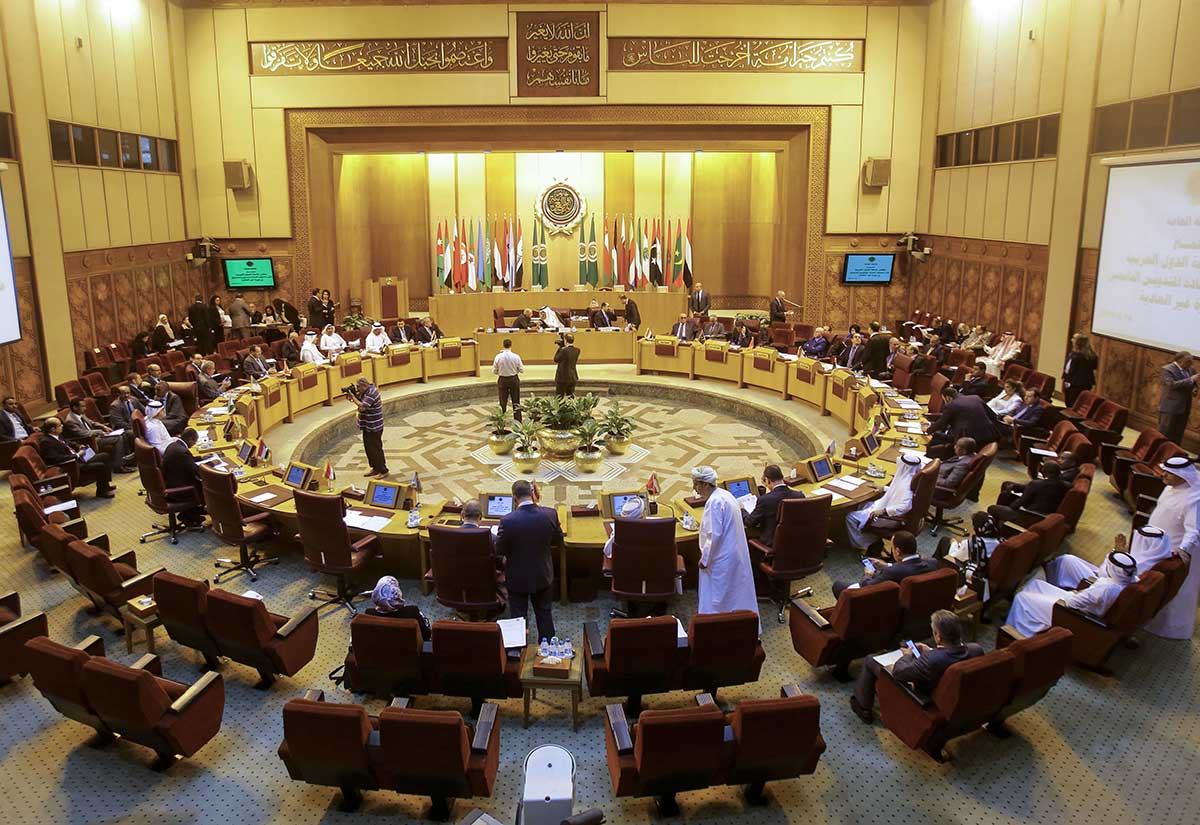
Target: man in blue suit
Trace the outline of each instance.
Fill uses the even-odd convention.
[[[551,610],[553,599],[553,575],[552,548],[563,543],[563,533],[555,509],[538,506],[534,501],[530,482],[520,480],[512,484],[513,511],[501,519],[496,540],[496,553],[507,558],[506,571],[511,618],[525,618],[531,600],[538,626],[538,637],[548,639],[556,635]]]
[[[884,542],[891,560],[886,563],[871,559],[872,565],[868,575],[857,583],[857,587],[865,587],[890,581],[899,584],[904,578],[935,571],[940,567],[939,562],[935,559],[923,557],[919,554],[915,536],[908,531],[900,531]],[[832,586],[832,592],[835,599],[847,588],[853,586],[850,582],[835,581]]]

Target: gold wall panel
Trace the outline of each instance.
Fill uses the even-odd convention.
[[[851,40],[743,38],[686,38],[610,37],[608,41],[609,71],[702,71],[744,72],[863,72],[863,40]]]
[[[695,156],[692,241],[694,277],[715,294],[736,295],[749,295],[750,273],[750,206],[752,195],[751,154],[745,153],[703,152]]]
[[[515,214],[517,209],[516,196],[516,155],[511,152],[491,152],[484,157],[486,215],[494,228],[495,219]]]
[[[606,152],[604,156],[604,172],[605,206],[611,217],[632,215],[634,210],[635,196],[634,152]]]
[[[506,38],[431,38],[427,39],[387,39],[250,42],[250,75],[296,75],[307,76],[323,74],[373,74],[461,72],[508,72],[508,42]]]

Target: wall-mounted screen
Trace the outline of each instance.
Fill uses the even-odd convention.
[[[228,258],[222,260],[226,283],[230,289],[255,289],[274,288],[276,284],[273,268],[273,260],[269,258]]]
[[[0,195],[0,345],[21,339],[21,330],[18,310],[13,261],[5,206],[2,192]]]
[[[868,285],[885,285],[891,283],[895,259],[895,253],[866,254],[862,253],[846,253],[844,262],[842,282],[849,285],[863,284]]]

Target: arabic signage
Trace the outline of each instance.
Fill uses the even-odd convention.
[[[600,93],[599,12],[516,12],[517,97],[598,97]]]
[[[315,41],[261,42],[251,43],[251,75],[375,74],[431,72],[506,72],[508,68],[507,38],[445,38]]]
[[[609,69],[615,71],[712,71],[735,72],[863,72],[863,40],[850,40],[711,38],[664,38],[619,37],[608,39]]]

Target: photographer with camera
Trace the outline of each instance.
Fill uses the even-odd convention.
[[[572,333],[560,334],[559,339],[556,343],[558,347],[554,357],[556,365],[555,386],[557,396],[573,396],[578,377],[576,366],[580,356],[580,350],[574,346],[575,337]]]
[[[389,474],[382,446],[382,436],[384,425],[382,403],[378,388],[365,378],[359,378],[356,384],[342,388],[347,398],[358,407],[358,424],[362,434],[364,450],[367,456],[371,471],[366,474],[366,478],[383,479]]]

